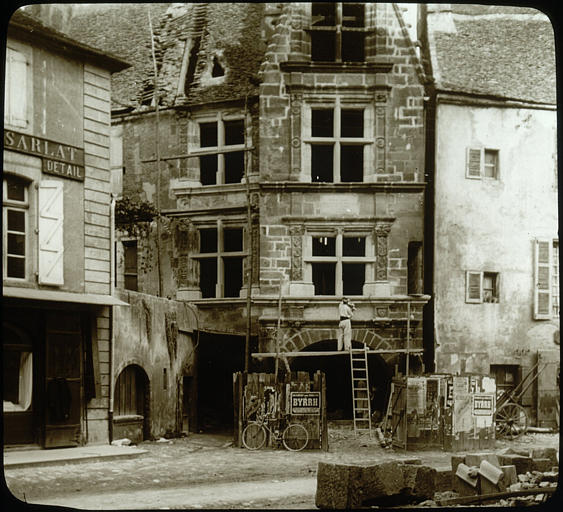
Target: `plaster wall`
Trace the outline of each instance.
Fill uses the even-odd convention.
[[[160,437],[167,433],[178,432],[181,427],[179,423],[182,394],[182,376],[194,376],[194,342],[195,316],[184,303],[129,291],[119,291],[118,295],[120,299],[129,303],[130,307],[115,307],[113,326],[114,330],[114,386],[121,371],[129,365],[136,364],[144,370],[149,379],[150,403],[150,432],[152,437]]]
[[[534,238],[556,239],[558,231],[556,155],[556,112],[536,109],[486,107],[439,104],[437,111],[436,140],[435,245],[435,310],[437,353],[437,370],[442,372],[471,371],[488,374],[490,364],[528,364],[538,350],[555,349],[554,336],[559,330],[559,320],[533,320],[534,252]],[[498,272],[500,276],[499,303],[472,304],[465,302],[466,270]],[[466,147],[483,147],[499,150],[499,179],[466,179],[466,151]]]

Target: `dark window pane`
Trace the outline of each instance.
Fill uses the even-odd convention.
[[[200,238],[200,253],[213,253],[217,252],[217,228],[206,228],[199,230]]]
[[[213,155],[200,156],[200,180],[203,185],[213,185],[217,184],[217,155],[213,153]]]
[[[335,256],[335,245],[336,241],[335,237],[312,237],[312,256]]]
[[[343,237],[343,256],[365,256],[365,237]]]
[[[365,59],[364,55],[365,35],[361,32],[351,32],[343,31],[342,36],[342,62],[363,62]]]
[[[14,278],[25,278],[25,258],[16,258],[8,256],[7,261],[7,276]]]
[[[12,200],[24,202],[25,200],[25,190],[27,186],[26,182],[22,180],[17,178],[10,177],[6,179],[7,183],[7,198]]]
[[[7,240],[7,253],[11,255],[15,255],[24,256],[25,254],[25,235],[14,234],[12,233],[8,233]]]
[[[363,110],[354,110],[342,109],[341,114],[341,137],[355,137],[360,138],[364,136],[364,114]]]
[[[224,153],[224,161],[225,183],[240,183],[244,176],[244,152]]]
[[[224,122],[225,138],[225,145],[235,145],[244,144],[244,120],[227,121]]]
[[[243,257],[239,257],[235,258],[223,258],[224,272],[224,297],[239,297],[242,284],[242,267]]]
[[[353,146],[341,145],[341,182],[363,182],[363,155],[364,149],[362,145],[358,146],[356,145]]]
[[[365,27],[365,8],[364,4],[356,3],[342,3],[343,13],[343,18],[342,22],[343,26],[350,27]]]
[[[209,123],[200,123],[200,147],[213,147],[217,146],[218,142],[217,135],[217,122],[213,122]]]
[[[318,3],[314,2],[316,3],[312,3],[312,13],[311,26],[335,26],[336,20],[336,3]]]
[[[343,292],[344,295],[362,295],[364,282],[365,282],[365,264],[359,263],[343,263],[342,266]]]
[[[126,273],[130,273],[137,274],[137,241],[129,241],[123,243],[124,249],[125,271]]]
[[[11,209],[7,211],[7,222],[9,231],[16,231],[24,233],[25,231],[25,212],[20,210],[11,210]]]
[[[138,289],[138,282],[137,275],[131,274],[125,274],[124,277],[124,283],[125,289],[133,291],[137,291]]]
[[[3,400],[17,404],[19,401],[20,375],[21,351],[15,350],[4,349],[3,354]]]
[[[234,252],[243,250],[243,232],[242,228],[225,228],[223,232],[223,248],[225,252]]]
[[[217,260],[214,258],[210,259],[200,259],[200,289],[202,294],[202,298],[211,298],[216,296],[216,291],[215,289],[217,281]]]
[[[315,295],[335,295],[335,263],[314,263],[312,266],[313,281],[315,290]]]
[[[327,61],[334,62],[336,58],[335,47],[335,33],[328,31],[311,31],[311,57],[312,61]]]
[[[334,109],[314,109],[311,111],[312,117],[312,137],[333,137],[334,115]]]
[[[333,145],[315,145],[317,144],[311,146],[311,176],[312,182],[334,182],[333,173]]]

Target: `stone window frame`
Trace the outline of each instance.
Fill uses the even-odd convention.
[[[215,295],[212,297],[201,297],[204,299],[210,299],[225,298],[224,291],[225,280],[224,271],[224,258],[231,258],[242,257],[242,274],[241,278],[242,282],[241,290],[245,288],[247,275],[246,266],[249,257],[247,234],[247,227],[244,219],[217,219],[213,221],[209,221],[193,222],[196,232],[198,252],[191,255],[191,259],[196,260],[199,266],[201,259],[215,259],[217,271],[217,280],[215,286]],[[223,250],[224,235],[224,229],[240,228],[242,232],[242,250],[227,252]],[[200,253],[201,242],[200,237],[200,230],[205,229],[217,229],[217,243],[216,252]],[[199,279],[197,284],[201,291]]]
[[[340,148],[342,144],[359,145],[364,146],[363,163],[363,180],[359,183],[366,183],[366,171],[374,165],[375,159],[374,143],[375,139],[375,108],[373,102],[373,97],[350,97],[340,93],[335,93],[330,95],[314,96],[307,96],[303,97],[302,116],[302,143],[301,150],[302,154],[301,167],[302,181],[312,182],[312,153],[311,148],[313,144],[334,143],[333,156],[333,179],[332,183],[349,183],[341,181]],[[349,110],[364,110],[364,138],[341,137],[340,133],[341,123],[340,123],[342,109]],[[334,122],[333,137],[312,137],[312,109],[334,109]]]
[[[363,263],[365,267],[364,283],[374,280],[376,259],[376,243],[373,225],[368,226],[347,224],[347,227],[341,226],[336,227],[322,226],[305,226],[304,239],[303,261],[304,265],[304,278],[305,282],[313,283],[312,264],[316,263],[331,262],[335,262],[335,292],[334,296],[343,296],[343,288],[342,263]],[[315,237],[335,237],[336,241],[335,256],[312,256],[312,239]],[[365,247],[366,251],[364,256],[342,256],[342,239],[345,237],[355,237],[353,236],[365,237]]]
[[[227,111],[223,110],[210,113],[203,113],[192,115],[189,122],[191,134],[188,143],[188,150],[187,152],[191,167],[197,176],[198,185],[207,189],[211,187],[235,185],[239,185],[244,182],[244,177],[245,173],[243,170],[243,176],[240,182],[232,183],[225,183],[225,160],[224,155],[228,153],[238,152],[242,152],[244,161],[244,152],[252,145],[249,131],[251,124],[249,117],[239,110],[235,111]],[[206,156],[209,155],[217,155],[217,165],[216,184],[204,185],[201,182],[200,167],[200,156]],[[244,143],[235,145],[225,145],[225,132],[224,123],[230,121],[244,121],[243,133]],[[200,125],[206,123],[212,123],[217,122],[217,146],[201,147],[200,134]],[[247,169],[251,168],[251,153],[246,151],[247,155],[245,164]],[[189,154],[195,154],[190,159]]]

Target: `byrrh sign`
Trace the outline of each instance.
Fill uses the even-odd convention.
[[[37,156],[42,157],[42,172],[80,181],[84,181],[84,150],[79,148],[37,137],[19,133],[9,130],[4,130],[4,149],[11,150]]]

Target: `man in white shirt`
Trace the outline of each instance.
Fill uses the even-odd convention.
[[[351,350],[352,347],[351,342],[351,319],[355,308],[353,306],[345,296],[339,305],[339,315],[340,319],[339,323],[337,343],[337,350],[339,351],[343,350],[343,344],[344,346],[344,350]]]

